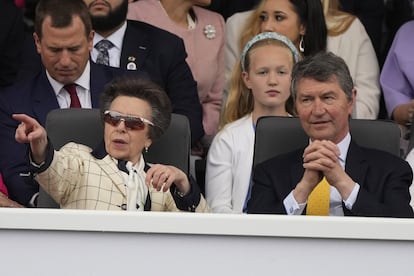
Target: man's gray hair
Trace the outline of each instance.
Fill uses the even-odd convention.
[[[345,93],[350,102],[352,99],[352,91],[354,87],[353,81],[348,68],[344,60],[340,57],[330,52],[320,52],[314,55],[306,57],[294,65],[292,73],[291,93],[294,101],[296,101],[298,81],[306,78],[315,80],[321,82],[338,81],[341,88]]]

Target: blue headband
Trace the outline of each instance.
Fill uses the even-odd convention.
[[[280,34],[273,32],[262,32],[264,33],[260,33],[247,42],[242,52],[241,58],[241,62],[242,70],[245,71],[245,61],[246,55],[250,48],[256,43],[263,40],[268,39],[272,39],[280,41],[287,45],[291,51],[293,55],[295,62],[298,62],[299,58],[299,54],[296,48],[292,42],[286,37]]]

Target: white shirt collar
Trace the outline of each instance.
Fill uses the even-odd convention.
[[[100,41],[103,39],[106,39],[113,43],[116,48],[120,51],[121,51],[123,43],[123,39],[125,34],[127,25],[127,21],[125,21],[123,25],[116,31],[107,37],[104,37],[100,35],[100,34],[96,32],[94,36],[93,42],[93,46],[94,46]]]
[[[76,80],[73,82],[87,91],[90,91],[90,65],[89,61],[88,61],[81,76]],[[46,69],[46,74],[49,81],[54,91],[56,96],[60,93],[61,90],[64,86],[65,85],[57,81],[51,76],[47,70]]]

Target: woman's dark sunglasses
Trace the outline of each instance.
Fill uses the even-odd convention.
[[[132,130],[143,130],[145,127],[145,123],[150,124],[148,125],[154,126],[154,124],[150,121],[144,118],[127,115],[126,115],[113,111],[108,110],[104,112],[104,121],[109,124],[115,127],[119,125],[121,121],[124,121],[125,127]]]

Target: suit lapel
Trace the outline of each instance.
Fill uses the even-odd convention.
[[[140,69],[146,58],[150,49],[151,44],[150,39],[147,33],[141,31],[137,28],[130,26],[128,21],[125,34],[121,53],[120,68],[124,69],[128,69],[128,64],[131,63],[135,64],[137,70],[141,70]]]
[[[117,165],[108,154],[102,159],[97,159],[97,163],[98,163],[100,167],[111,180],[115,186],[117,188],[124,198],[126,198],[126,189],[124,184],[124,180],[122,176],[119,172]]]
[[[53,89],[46,75],[46,71],[42,70],[39,74],[37,80],[34,84],[33,93],[32,98],[33,96],[33,111],[35,116],[39,121],[40,124],[45,125],[47,115],[49,111],[60,108],[55,94]]]
[[[365,180],[366,172],[368,168],[368,164],[361,149],[356,143],[351,140],[351,142],[348,151],[346,163],[345,170],[351,178],[362,186],[365,182]]]
[[[303,164],[303,160],[302,156],[304,149],[302,149],[297,151],[297,155],[295,155],[294,160],[291,164],[292,164],[290,167],[290,175],[291,183],[290,181],[291,187],[287,187],[289,188],[289,192],[294,188],[301,179],[303,177],[304,171]]]
[[[150,192],[152,188],[150,188],[149,187],[147,196],[146,201],[144,207],[144,211],[151,211],[151,198],[150,194],[151,194]],[[144,171],[147,172],[149,169],[150,168],[148,164],[145,163]]]
[[[103,91],[104,87],[105,84],[110,81],[105,73],[104,68],[106,68],[102,65],[98,65],[91,61],[90,62],[90,89],[92,108],[98,108],[99,104],[100,96]]]
[[[361,149],[356,143],[351,140],[347,155],[346,161],[345,170],[350,177],[357,183],[358,183],[362,188],[365,182],[366,173],[368,168],[368,164],[365,160],[364,154]],[[351,211],[346,208],[343,202],[342,203],[343,210],[345,216],[352,215]]]

